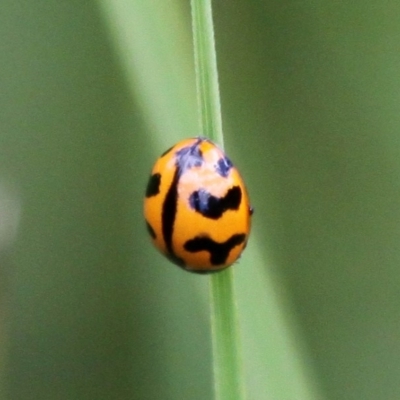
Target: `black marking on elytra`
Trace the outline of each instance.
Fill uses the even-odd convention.
[[[201,214],[205,217],[212,219],[219,219],[225,211],[230,210],[237,210],[239,207],[241,202],[242,194],[241,190],[239,186],[234,186],[228,190],[224,197],[219,198],[212,195],[204,189],[201,189],[192,193],[189,198],[189,204],[193,209]]]
[[[212,265],[220,265],[225,263],[228,257],[231,250],[236,246],[244,242],[246,238],[246,234],[236,234],[231,236],[228,240],[222,243],[215,242],[215,241],[208,237],[202,236],[198,236],[193,239],[187,241],[184,246],[185,250],[193,253],[201,251],[208,251],[210,254],[210,261]]]
[[[146,223],[146,227],[148,232],[152,238],[152,239],[156,239],[156,234],[154,230],[150,224],[149,224],[147,220],[145,221]]]
[[[233,166],[233,165],[229,158],[225,156],[218,160],[216,167],[216,172],[220,175],[225,178],[228,176],[230,171]]]
[[[179,169],[176,169],[170,186],[167,193],[163,204],[162,213],[162,230],[163,236],[168,252],[173,256],[172,239],[173,227],[177,210],[177,205],[178,193],[177,186],[179,179]]]
[[[151,197],[157,195],[159,192],[161,180],[161,174],[157,173],[156,173],[152,175],[151,175],[148,182],[146,190],[146,197]]]
[[[203,158],[199,146],[202,140],[198,139],[194,144],[185,147],[176,152],[176,169],[172,180],[164,200],[162,211],[162,232],[169,258],[175,263],[183,267],[183,262],[174,253],[172,240],[173,236],[174,223],[176,218],[178,197],[178,189],[179,179],[186,170],[194,167],[199,166],[203,163]]]

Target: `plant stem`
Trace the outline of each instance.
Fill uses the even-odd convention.
[[[223,147],[223,139],[221,113],[216,56],[214,38],[211,4],[211,0],[191,0],[192,18],[194,49],[196,75],[197,91],[201,134],[217,142]]]
[[[213,348],[213,361],[215,394],[216,400],[244,400],[244,395],[241,366],[239,354],[239,330],[234,290],[233,269],[229,268],[223,271],[212,275],[210,281],[211,324]],[[194,47],[197,89],[201,134],[219,143],[223,148],[223,138],[217,67],[212,16],[211,0],[191,0]]]
[[[245,399],[242,378],[239,338],[239,329],[234,291],[233,269],[229,268],[227,270],[212,275],[210,283],[211,319],[213,347],[213,358],[215,395],[217,400],[241,400]]]

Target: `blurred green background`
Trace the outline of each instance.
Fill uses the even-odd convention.
[[[211,345],[208,300],[208,278],[184,273],[168,263],[151,247],[145,232],[141,212],[144,187],[156,156],[177,140],[198,134],[188,0],[19,1],[3,0],[0,15],[0,339],[0,398],[8,400],[175,399],[207,400],[212,398]],[[242,262],[235,267],[238,305],[242,331],[244,372],[251,400],[384,400],[400,399],[400,4],[395,1],[314,1],[302,2],[244,0],[231,2],[213,1],[226,150],[245,176],[255,210],[253,235]]]

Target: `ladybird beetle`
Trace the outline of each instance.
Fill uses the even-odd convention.
[[[238,171],[220,148],[210,140],[202,137],[197,137],[181,141],[163,153],[154,165],[147,187],[144,205],[144,214],[148,230],[154,244],[166,257],[185,270],[198,273],[209,273],[219,271],[233,264],[239,257],[246,245],[250,229],[252,210],[244,183]]]

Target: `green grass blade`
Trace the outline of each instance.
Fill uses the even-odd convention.
[[[211,320],[213,343],[213,349],[214,385],[217,400],[240,400],[245,398],[241,364],[239,332],[234,286],[233,275],[234,269],[230,268],[222,272],[216,274],[211,277],[210,287],[211,311]]]
[[[213,349],[213,361],[215,392],[216,400],[239,400],[244,398],[243,381],[239,352],[239,334],[237,312],[235,301],[233,274],[233,269],[228,269],[211,277],[210,284],[211,318]],[[191,0],[196,75],[200,124],[202,135],[206,136],[223,145],[223,138],[217,67],[212,16],[211,0]]]
[[[211,0],[191,0],[193,35],[195,60],[197,91],[198,102],[200,117],[200,126],[202,135],[206,136],[217,142],[223,147],[223,139],[221,113],[217,67],[211,5]]]

